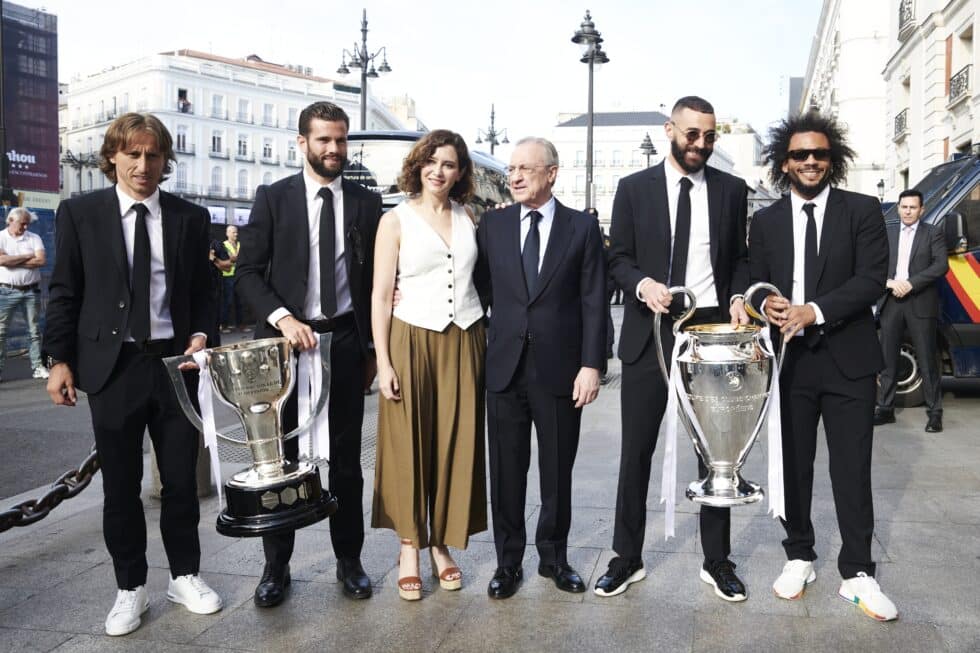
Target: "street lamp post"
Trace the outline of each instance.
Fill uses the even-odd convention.
[[[647,132],[639,147],[640,151],[646,156],[646,167],[650,168],[650,158],[658,153],[652,141],[648,132]]]
[[[86,167],[98,167],[99,163],[98,158],[92,153],[76,155],[69,148],[62,157],[60,162],[78,170],[78,192],[82,193],[82,170]]]
[[[879,200],[881,203],[884,199],[885,189],[885,184],[884,179],[880,179],[876,186],[878,193]]]
[[[506,128],[502,129],[498,131],[495,127],[495,111],[493,103],[491,109],[489,129],[485,131],[478,128],[478,134],[475,143],[480,145],[485,139],[490,147],[490,154],[493,155],[495,146],[501,144],[509,144],[506,134]],[[502,140],[497,140],[497,136],[502,136]]]
[[[593,158],[593,134],[594,120],[593,97],[593,84],[594,68],[596,64],[608,63],[609,59],[601,47],[602,39],[600,33],[596,30],[589,11],[587,10],[584,20],[572,38],[572,42],[583,46],[583,55],[579,61],[588,64],[588,100],[587,123],[586,164],[586,175],[585,204],[586,208],[592,208]]]
[[[379,73],[389,73],[391,69],[386,59],[386,48],[383,46],[372,54],[368,52],[367,41],[368,24],[366,16],[366,9],[364,9],[361,26],[362,39],[359,46],[355,40],[353,51],[342,50],[342,64],[337,70],[337,74],[348,75],[350,71],[348,66],[361,69],[360,102],[360,127],[362,131],[366,129],[367,105],[367,88],[368,78],[375,79],[379,77]],[[374,65],[374,59],[380,54],[383,58],[382,64],[376,69]]]

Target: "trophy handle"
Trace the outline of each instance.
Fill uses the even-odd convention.
[[[779,297],[784,297],[777,287],[772,284],[765,282],[757,282],[749,287],[744,294],[744,304],[746,312],[752,317],[764,322],[765,328],[771,327],[770,321],[763,311],[756,309],[751,300],[752,296],[759,290],[767,290],[771,293]],[[777,361],[781,371],[786,347],[786,339],[783,337]]]
[[[683,293],[690,301],[690,304],[676,321],[673,326],[673,332],[675,336],[679,333],[681,327],[693,314],[696,308],[696,298],[693,292],[688,288],[681,286],[675,286],[668,289],[672,296]],[[653,321],[653,327],[655,342],[659,365],[665,382],[669,387],[669,374],[665,359],[660,327],[663,314],[655,311]]]
[[[204,425],[201,417],[194,408],[190,399],[179,365],[186,363],[195,363],[193,357],[189,355],[180,355],[162,359],[174,388],[180,407],[191,424],[200,432],[204,432]],[[216,431],[217,436],[227,441],[239,444],[246,444],[246,441],[230,437]]]
[[[330,353],[332,338],[332,333],[318,334],[321,371],[322,377],[321,390],[316,404],[310,414],[309,418],[288,433],[283,436],[284,441],[301,435],[310,430],[316,419],[325,408],[327,404],[331,379]]]

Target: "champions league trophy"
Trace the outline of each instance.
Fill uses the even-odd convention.
[[[306,460],[289,461],[284,456],[284,442],[309,430],[326,405],[330,378],[329,355],[331,334],[322,334],[320,338],[319,360],[322,370],[323,389],[308,419],[289,434],[282,433],[282,409],[295,384],[295,369],[290,342],[280,337],[249,341],[204,350],[196,356],[177,356],[164,359],[182,409],[193,425],[206,434],[205,421],[193,408],[178,365],[197,361],[202,368],[200,383],[206,384],[208,377],[216,395],[237,414],[245,430],[245,440],[240,440],[215,431],[217,437],[249,448],[253,459],[252,466],[235,474],[223,485],[227,505],[217,518],[217,529],[220,534],[235,537],[260,536],[304,527],[331,516],[337,509],[337,500],[323,488],[317,466]],[[212,407],[201,405],[202,414],[209,415]],[[215,471],[216,478],[220,480],[220,466]]]
[[[669,375],[665,361],[660,328],[661,313],[654,314],[654,332],[659,362],[669,393],[675,393],[679,416],[708,471],[707,476],[689,485],[685,495],[694,502],[719,507],[725,507],[756,502],[763,498],[761,485],[742,478],[740,470],[759,433],[769,409],[774,387],[778,389],[778,366],[782,359],[782,351],[777,359],[772,350],[768,319],[751,304],[751,296],[761,288],[781,296],[776,287],[766,283],[756,283],[744,295],[745,309],[751,316],[764,322],[764,326],[740,325],[734,328],[728,323],[704,324],[681,328],[696,309],[695,296],[688,288],[678,286],[668,289],[672,295],[684,294],[691,303],[673,325],[675,346]],[[778,473],[778,482],[781,487],[781,452],[773,452],[779,445],[778,423],[770,426],[770,490],[775,492],[773,472]]]

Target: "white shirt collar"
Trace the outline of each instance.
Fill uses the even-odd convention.
[[[122,190],[121,186],[117,183],[115,189],[120,208],[120,216],[123,216],[132,209],[133,205],[137,203],[142,203],[148,208],[150,216],[156,216],[161,215],[160,198],[160,191],[158,187],[152,195],[144,200],[138,200],[131,197]]]
[[[822,215],[826,207],[828,201],[830,190],[829,183],[817,196],[812,199],[806,199],[800,196],[793,190],[789,191],[792,204],[793,214],[797,215],[801,213],[806,202],[815,204],[815,212]]]
[[[906,228],[910,228],[913,235],[916,231],[921,219],[916,221],[910,225],[906,225],[904,222],[900,222],[900,227],[903,231]]]
[[[303,177],[304,177],[306,197],[308,201],[312,201],[316,198],[320,188],[324,186],[318,181],[309,175],[304,167]],[[329,183],[325,187],[329,188],[335,197],[342,191],[342,176],[339,175]]]
[[[537,210],[541,215],[541,221],[549,221],[553,218],[556,208],[556,202],[553,195],[545,204],[538,208],[534,209],[523,204],[520,205],[520,215],[522,222],[532,210]]]
[[[695,173],[683,174],[669,161],[665,159],[664,166],[667,186],[669,189],[678,186],[682,177],[687,177],[692,183],[692,190],[697,190],[705,181],[705,168],[703,167]]]

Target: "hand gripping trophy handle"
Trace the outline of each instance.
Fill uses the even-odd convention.
[[[751,299],[758,290],[767,290],[772,294],[778,297],[784,297],[778,288],[772,284],[765,282],[757,282],[749,287],[744,294],[744,304],[746,312],[752,317],[763,322],[766,328],[770,328],[771,324],[764,311],[756,309]],[[786,338],[783,338],[779,354],[777,358],[778,369],[781,370],[786,347]]]
[[[692,316],[696,309],[696,297],[692,291],[686,287],[682,286],[673,286],[668,289],[671,295],[683,294],[689,299],[689,304],[681,315],[674,323],[672,330],[675,337],[679,332],[684,323]],[[669,371],[665,359],[661,334],[661,324],[663,313],[655,312],[653,322],[654,324],[653,329],[659,365],[665,382],[669,384]]]

